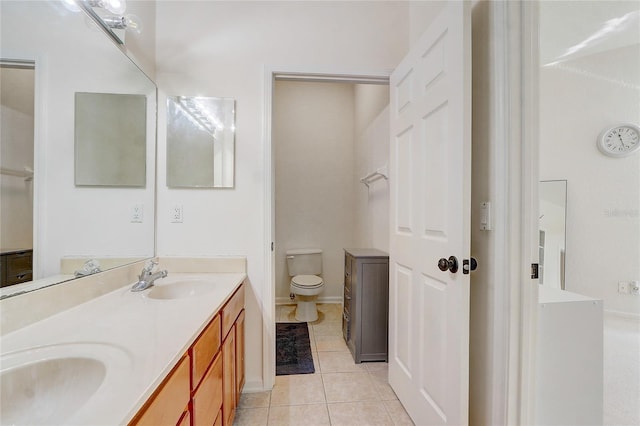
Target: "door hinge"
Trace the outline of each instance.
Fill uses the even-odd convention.
[[[271,242],[271,250],[273,253],[274,249],[274,242]]]
[[[539,277],[539,264],[537,263],[532,263],[531,266],[531,279],[538,279]]]

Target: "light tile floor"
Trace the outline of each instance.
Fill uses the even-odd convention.
[[[309,324],[310,340],[315,369],[315,374],[277,376],[273,390],[269,392],[242,393],[234,423],[236,426],[334,425],[356,426],[375,425],[414,425],[387,381],[388,364],[383,362],[355,363],[343,339],[341,325],[342,306],[338,304],[318,304],[319,317],[317,321]],[[276,317],[278,322],[296,322],[294,315],[295,305],[282,305],[277,307]]]

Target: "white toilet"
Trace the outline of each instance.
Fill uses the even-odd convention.
[[[324,286],[323,279],[317,275],[322,274],[322,250],[318,249],[298,249],[294,250],[288,250],[286,254],[288,273],[292,278],[290,284],[290,292],[297,300],[297,305],[295,317],[297,321],[308,322],[312,322],[318,320],[318,314],[316,304],[317,296],[321,293]]]

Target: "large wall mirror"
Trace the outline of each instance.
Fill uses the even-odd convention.
[[[566,229],[567,187],[567,180],[553,180],[549,181],[540,181],[539,186],[539,262],[540,267],[538,283],[565,290]]]
[[[174,188],[230,188],[234,186],[235,105],[235,100],[227,98],[204,97],[170,96],[167,99],[167,186]]]
[[[33,249],[32,265],[33,281],[2,287],[0,296],[6,297],[72,279],[77,275],[73,272],[96,272],[95,262],[90,270],[81,268],[86,260],[96,259],[101,270],[154,256],[155,164],[156,86],[82,11],[68,9],[65,1],[0,1],[0,56],[3,62],[2,77],[17,69],[30,69],[32,88],[2,85],[1,228],[3,254],[18,249]],[[134,124],[140,144],[135,155],[136,166],[143,171],[135,186],[76,186],[75,181],[75,98],[78,93],[107,94],[116,98],[131,97],[136,100],[137,120]],[[102,116],[93,118],[106,121],[96,128],[109,129],[110,112],[103,111]],[[112,173],[120,160],[108,164],[105,173]],[[121,177],[121,173],[116,171],[112,176]],[[101,141],[97,133],[94,141]]]

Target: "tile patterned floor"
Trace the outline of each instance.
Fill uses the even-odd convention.
[[[319,316],[317,322],[309,323],[310,340],[316,374],[277,376],[273,390],[268,392],[242,394],[234,422],[236,426],[334,425],[357,426],[379,425],[383,426],[414,425],[387,382],[387,363],[367,363],[355,364],[342,337],[341,320],[342,306],[337,304],[318,304]],[[276,317],[278,322],[296,322],[294,315],[295,305],[282,305],[277,307]]]

